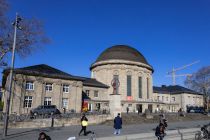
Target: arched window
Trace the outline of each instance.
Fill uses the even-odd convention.
[[[139,98],[142,98],[142,77],[140,75],[138,78],[138,92]]]
[[[131,78],[132,80],[132,76],[131,75],[127,75],[127,96],[131,96],[132,94],[132,90],[131,89],[132,85]]]
[[[149,78],[147,78],[147,99],[149,99]]]

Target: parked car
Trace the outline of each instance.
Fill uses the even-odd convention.
[[[187,108],[187,112],[190,113],[204,113],[205,111],[203,107],[197,107],[191,106]]]
[[[31,115],[35,116],[38,115],[42,115],[49,114],[47,115],[54,114],[61,114],[59,110],[57,109],[56,105],[42,105],[38,106],[38,107],[33,109],[30,111]]]

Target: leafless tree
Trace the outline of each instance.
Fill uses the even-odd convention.
[[[45,35],[41,21],[34,18],[30,19],[23,19],[20,24],[21,28],[22,29],[17,31],[16,51],[16,52],[19,56],[24,57],[28,56],[37,49],[41,49],[39,48],[44,44],[49,43],[49,39]],[[12,21],[9,21],[7,17],[6,16],[6,12],[8,11],[8,7],[9,7],[6,0],[0,0],[0,66],[7,65],[7,58],[9,53],[11,53],[12,49],[13,41],[14,27],[11,25]]]
[[[204,94],[204,96],[205,106],[209,107],[207,105],[207,101],[210,94],[210,66],[205,66],[207,67],[204,67],[197,71],[196,73],[192,74],[192,76],[186,78],[185,83],[186,86],[191,89]]]

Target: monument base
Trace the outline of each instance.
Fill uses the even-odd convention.
[[[111,97],[110,104],[110,113],[113,118],[117,116],[118,112],[119,113],[121,114],[122,110],[121,103],[121,95],[119,94],[110,94],[110,99]]]

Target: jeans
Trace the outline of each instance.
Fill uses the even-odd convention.
[[[163,140],[163,139],[165,135],[166,134],[161,134],[157,136],[158,140]]]
[[[115,129],[115,130],[114,134],[117,135],[121,134],[120,133],[120,129]]]
[[[79,133],[79,136],[82,132],[83,131],[84,131],[84,135],[87,135],[86,130],[86,126],[82,126],[82,128]]]

